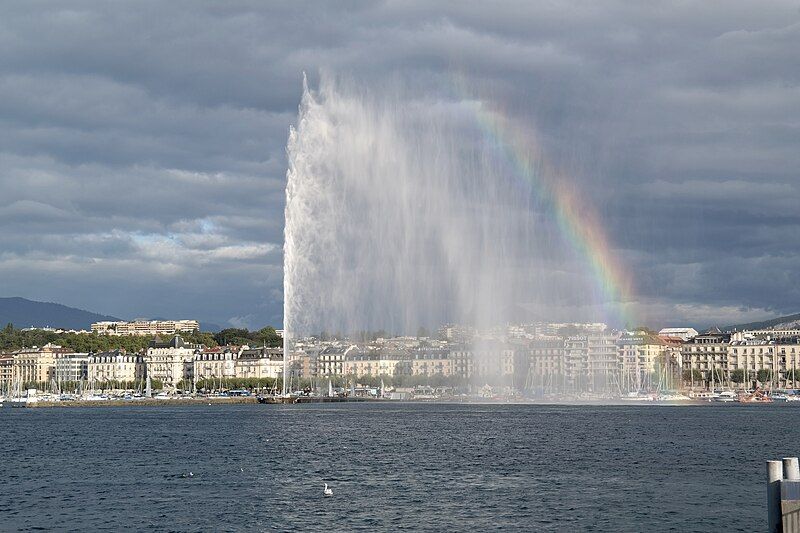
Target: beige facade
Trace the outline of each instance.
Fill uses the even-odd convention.
[[[116,382],[134,383],[143,381],[146,376],[146,369],[145,358],[140,354],[128,354],[123,349],[89,355],[88,363],[88,379],[91,384],[98,384]]]
[[[743,374],[743,386],[750,386],[754,380],[758,379],[759,370],[772,372],[768,384],[783,388],[800,388],[800,340],[795,338],[787,341],[774,341],[763,339],[750,339],[731,342],[728,348],[727,366],[723,377],[729,380],[731,371],[740,370]]]
[[[308,353],[302,352],[295,355],[292,359],[289,371],[291,371],[294,378],[307,379],[315,378],[318,374],[318,354],[314,353]]]
[[[535,339],[529,346],[529,363],[530,367],[527,381],[526,388],[535,390],[550,391],[559,389],[563,383],[564,341],[560,338]]]
[[[726,334],[715,330],[698,335],[683,344],[681,350],[683,368],[701,372],[702,382],[711,382],[722,383],[728,370],[728,350],[730,346],[731,338],[730,334]],[[700,385],[694,381],[694,371],[688,383],[695,385]]]
[[[153,380],[158,380],[163,384],[164,388],[175,389],[182,380],[185,385],[193,382],[194,364],[195,354],[202,346],[185,343],[180,336],[176,336],[166,344],[159,341],[153,341],[147,351],[145,359],[146,367],[146,374]]]
[[[0,354],[0,397],[10,393],[13,389],[13,364],[14,360],[12,355],[8,354]]]
[[[283,376],[283,348],[257,348],[243,350],[236,360],[235,369],[237,378],[255,379],[270,378],[277,378]]]
[[[421,357],[410,360],[411,375],[418,376],[439,376],[448,377],[453,375],[453,368],[452,361],[448,358],[440,355],[435,357]]]
[[[347,375],[352,375],[356,377],[379,376],[383,375],[392,376],[396,374],[400,360],[393,358],[380,358],[376,355],[369,356],[365,355],[361,355],[345,360],[342,365],[342,374]]]
[[[55,377],[55,355],[69,351],[60,346],[49,343],[40,348],[24,349],[13,353],[13,371],[12,380],[23,385],[35,383],[42,384],[49,384]]]
[[[243,349],[237,346],[226,346],[205,349],[197,353],[194,360],[194,377],[195,383],[201,380],[214,380],[232,378],[236,377],[236,366],[237,360]]]

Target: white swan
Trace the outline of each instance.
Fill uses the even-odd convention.
[[[332,496],[333,494],[333,490],[330,488],[329,488],[327,483],[325,483],[324,486],[323,495],[326,496]]]

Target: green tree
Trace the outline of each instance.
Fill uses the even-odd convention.
[[[744,383],[745,379],[745,373],[743,369],[736,369],[730,372],[730,376],[732,382],[739,384]]]
[[[687,383],[694,381],[696,383],[703,382],[703,377],[702,372],[696,369],[685,369],[682,374],[683,381]]]
[[[274,327],[270,326],[267,326],[255,333],[256,340],[257,339],[264,345],[272,347],[282,346],[282,339],[277,333]]]
[[[762,383],[768,382],[771,381],[772,377],[772,370],[770,369],[762,369],[757,372],[757,380]]]

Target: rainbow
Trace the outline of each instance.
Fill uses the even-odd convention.
[[[530,185],[537,196],[551,207],[557,226],[565,239],[586,262],[594,280],[604,308],[613,314],[607,318],[617,319],[620,326],[634,327],[626,308],[633,302],[631,277],[624,269],[611,245],[595,210],[578,195],[572,179],[550,163],[544,155],[542,148],[533,131],[524,128],[496,108],[489,108],[485,101],[478,99],[473,107],[478,125],[487,138],[496,148],[504,159],[512,164],[516,175]]]

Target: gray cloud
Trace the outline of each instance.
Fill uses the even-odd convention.
[[[420,91],[448,99],[461,98],[452,81],[458,75],[536,129],[550,157],[573,176],[577,188],[598,207],[612,244],[634,277],[639,319],[654,324],[687,320],[700,325],[798,310],[800,197],[800,16],[796,2],[657,3],[597,2],[575,6],[547,1],[445,6],[430,2],[338,2],[268,5],[258,2],[101,4],[88,2],[11,2],[0,10],[0,294],[53,300],[119,316],[172,315],[254,326],[281,323],[281,258],[286,135],[297,109],[303,69],[315,84],[321,68],[370,85],[401,78]]]

